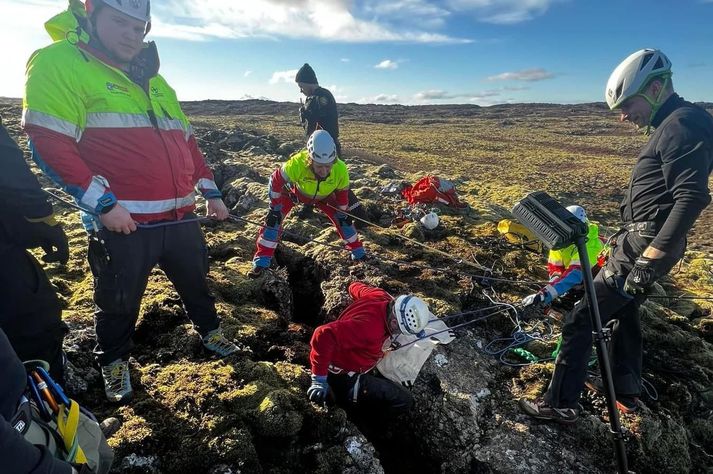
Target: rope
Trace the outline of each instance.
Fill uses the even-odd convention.
[[[485,308],[482,308],[478,310],[471,311],[445,316],[442,318],[436,318],[435,320],[431,320],[428,322],[439,320],[443,321],[457,317],[461,317],[467,314],[476,314],[480,312],[491,310],[492,312],[481,316],[472,320],[435,332],[423,337],[420,337],[408,343],[399,346],[393,349],[392,352],[402,349],[425,339],[430,339],[434,336],[446,332],[450,332],[487,319],[494,315],[502,313],[503,309],[497,309],[493,306]]]
[[[531,365],[536,363],[554,360],[554,357],[538,358],[520,347],[534,340],[546,341],[554,335],[554,330],[551,324],[546,321],[539,321],[534,324],[531,329],[524,329],[521,321],[517,318],[516,326],[509,337],[503,337],[492,340],[481,350],[487,354],[496,357],[500,363],[507,366],[514,367],[522,367]],[[528,362],[516,363],[508,361],[506,357],[511,351],[528,360]],[[535,328],[540,322],[545,326],[544,331],[540,331]],[[500,345],[501,347],[495,348]]]
[[[304,236],[294,233],[285,230],[283,225],[283,229],[282,233],[297,239],[306,240],[323,246],[341,251],[350,251],[344,247],[319,241],[312,238],[305,238]],[[265,224],[259,223],[233,214],[229,214],[228,219],[238,222],[244,222],[261,228],[265,227]]]
[[[457,259],[448,253],[432,247],[416,240],[405,236],[388,228],[383,227],[355,215],[344,210],[339,209],[331,204],[327,203],[325,204],[335,210],[360,221],[370,226],[375,227],[388,234],[402,239],[413,244],[421,247],[429,251],[436,253],[449,259],[455,260],[456,263],[468,265],[479,270],[488,271],[492,270],[479,264],[471,262],[461,259]]]
[[[708,297],[686,296],[682,295],[678,296],[669,296],[655,295],[651,295],[646,297],[649,299],[657,299],[690,300],[713,300],[713,297]]]
[[[658,401],[658,393],[656,389],[650,381],[643,377],[641,379],[642,384],[642,388],[646,393],[649,399],[653,401]]]
[[[454,274],[461,277],[476,278],[486,282],[488,281],[517,284],[520,285],[536,285],[540,286],[549,283],[546,281],[539,281],[517,280],[501,278],[491,276],[493,272],[493,268],[488,268],[481,265],[486,273],[485,275],[477,275],[447,268],[441,268],[433,266],[420,265],[416,263],[397,260],[379,256],[380,261],[400,265],[406,265],[423,270],[430,270],[446,274]],[[308,242],[313,242],[343,251],[348,251],[348,249],[334,245],[325,244],[313,239],[307,239]],[[305,226],[322,232],[324,229],[306,221],[302,221]],[[283,233],[299,239],[306,239],[303,236],[288,232],[284,229],[286,224],[283,224]],[[264,228],[264,225],[255,223],[242,218],[238,218],[244,221]],[[347,212],[341,211],[350,216],[363,220]],[[373,223],[366,222],[381,229],[385,229]],[[362,261],[369,265],[369,259]],[[448,258],[453,258],[449,253]]]
[[[136,223],[136,228],[149,229],[170,226],[195,222],[201,222],[213,220],[213,219],[206,217],[195,217],[186,219],[174,221],[168,221],[149,224]],[[58,202],[75,209],[98,218],[99,214],[69,201],[49,190],[54,188],[43,188],[42,190]]]
[[[456,263],[465,263],[485,271],[486,275],[478,275],[462,272],[448,268],[421,265],[411,262],[406,262],[383,257],[379,257],[381,261],[392,263],[398,265],[407,265],[424,270],[430,270],[446,274],[454,274],[459,276],[479,279],[485,282],[497,282],[524,285],[541,285],[547,282],[506,279],[491,276],[492,269],[461,260],[457,260]],[[195,222],[206,222],[214,219],[204,217],[198,217],[179,221],[171,221],[153,224],[136,224],[140,228],[153,228]],[[43,188],[44,192],[59,202],[72,208],[89,214],[93,216],[99,216],[96,212],[87,209],[69,201],[58,195],[48,188]],[[350,251],[344,247],[323,242],[288,231],[283,228],[283,234],[291,237],[320,245],[340,251]],[[229,214],[229,220],[240,221],[262,228],[264,224],[255,222],[233,214]],[[433,249],[416,241],[420,245],[453,259],[451,255],[437,249]],[[304,223],[308,226],[320,230],[322,229],[309,223]],[[365,221],[370,225],[384,229],[376,224]],[[349,216],[356,217],[351,214],[344,212]],[[395,234],[411,241],[406,237]]]

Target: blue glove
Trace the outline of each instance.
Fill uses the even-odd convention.
[[[311,386],[307,390],[308,397],[310,401],[318,403],[323,403],[326,401],[327,395],[329,391],[329,386],[327,380],[327,376],[312,375],[311,378],[312,382]]]

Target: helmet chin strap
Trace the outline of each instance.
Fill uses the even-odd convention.
[[[651,132],[651,125],[654,118],[657,113],[663,104],[663,102],[661,99],[669,84],[671,75],[668,73],[665,77],[664,82],[657,96],[655,101],[653,100],[644,93],[639,93],[638,95],[644,98],[648,102],[651,107],[651,113],[649,117],[647,126],[644,132],[644,136],[649,136]]]

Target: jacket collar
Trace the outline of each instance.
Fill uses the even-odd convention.
[[[685,104],[685,102],[677,93],[673,93],[664,103],[659,110],[658,110],[651,123],[652,127],[656,128],[675,110],[679,108]]]

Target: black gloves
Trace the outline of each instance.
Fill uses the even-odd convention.
[[[15,243],[22,248],[29,249],[40,247],[44,250],[45,254],[41,259],[47,263],[56,262],[66,264],[69,258],[69,248],[67,238],[60,224],[55,220],[53,215],[49,216],[41,219],[33,219],[23,218],[17,219],[17,225],[13,230],[12,236]]]
[[[648,289],[655,281],[657,276],[655,266],[658,260],[648,258],[641,255],[636,261],[633,268],[627,277],[624,286],[624,290],[625,292],[633,295],[646,293]]]

